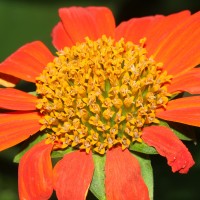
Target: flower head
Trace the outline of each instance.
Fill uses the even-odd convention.
[[[9,87],[8,77],[14,77],[35,83],[36,87],[35,96],[13,88],[0,88],[0,107],[8,111],[0,114],[1,121],[0,150],[6,149],[26,139],[31,135],[37,133],[43,136],[41,141],[23,155],[20,161],[19,168],[19,193],[20,199],[48,199],[55,189],[58,199],[85,199],[89,188],[98,198],[117,199],[149,199],[151,195],[150,187],[145,185],[138,160],[142,161],[134,151],[145,153],[150,149],[166,157],[173,172],[187,173],[189,169],[194,163],[191,154],[165,121],[172,121],[196,126],[200,126],[200,96],[193,96],[182,98],[177,98],[177,94],[185,91],[194,94],[199,94],[199,69],[194,67],[200,63],[199,42],[196,38],[199,33],[199,13],[192,15],[187,11],[167,16],[156,16],[133,19],[122,23],[116,27],[113,16],[109,9],[102,7],[72,7],[59,9],[59,13],[61,20],[53,29],[53,43],[58,51],[54,57],[42,42],[37,41],[25,45],[0,64],[0,73],[4,74],[4,82]],[[61,152],[63,157],[55,166],[52,171],[50,152]],[[99,188],[95,188],[95,182],[100,182],[102,190],[98,193]],[[191,45],[194,40],[195,44]]]
[[[128,148],[131,142],[137,140],[142,142],[141,133],[144,126],[148,126],[154,123],[159,123],[155,113],[157,108],[165,108],[170,95],[165,88],[165,84],[169,82],[171,78],[166,72],[162,72],[161,63],[156,63],[151,57],[147,58],[146,53],[146,49],[141,46],[145,40],[141,40],[140,46],[129,42],[125,43],[123,39],[116,41],[104,35],[95,42],[86,37],[85,42],[79,43],[70,48],[66,47],[57,53],[58,55],[53,62],[49,63],[40,76],[36,78],[37,93],[39,99],[36,106],[44,116],[40,122],[42,125],[41,130],[48,130],[48,136],[47,143],[55,144],[53,148],[67,148],[62,144],[68,141],[68,145],[78,149],[85,149],[88,153],[90,150],[101,154],[105,154],[107,149],[121,144],[122,149]],[[98,138],[93,137],[94,133],[98,134]],[[57,135],[53,139],[52,135]]]

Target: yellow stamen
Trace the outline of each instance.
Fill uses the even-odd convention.
[[[116,41],[103,35],[102,37],[95,41],[85,38],[85,42],[76,44],[70,48],[66,47],[57,53],[57,57],[50,63],[48,63],[46,67],[38,78],[36,84],[37,88],[38,100],[37,107],[43,116],[40,122],[42,124],[41,131],[48,131],[46,142],[54,144],[54,149],[60,149],[70,147],[84,150],[88,153],[91,151],[103,154],[109,149],[117,145],[121,145],[123,149],[129,148],[130,144],[136,142],[142,142],[142,130],[144,126],[148,126],[159,122],[156,116],[156,108],[165,108],[168,101],[169,94],[165,85],[171,81],[172,76],[167,75],[167,73],[162,71],[162,63],[155,62],[152,57],[148,58],[146,49],[144,48],[145,38],[140,40],[140,45],[135,45],[131,42],[125,43],[123,39]]]

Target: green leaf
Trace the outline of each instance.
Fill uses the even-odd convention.
[[[27,92],[30,94],[34,96],[38,96],[37,95],[36,91],[31,91],[33,92]]]
[[[95,154],[93,154],[93,158],[95,166],[95,169],[91,185],[90,186],[90,191],[100,200],[104,200],[106,199],[105,194],[105,187],[104,183],[105,179],[105,175],[104,171],[105,165],[106,156],[102,156]]]
[[[51,155],[52,158],[59,158],[64,156],[64,155],[74,151],[74,149],[70,147],[69,148],[62,150],[54,150]]]
[[[132,143],[129,148],[130,150],[146,154],[158,154],[158,153],[154,147],[151,147],[146,144],[143,142],[142,143],[134,142],[136,143]]]
[[[151,161],[148,155],[143,154],[139,153],[131,153],[138,159],[139,163],[140,163],[142,176],[147,186],[148,187],[150,200],[153,200],[154,181],[153,180],[153,170],[151,165]]]
[[[159,120],[161,126],[165,126],[169,128],[176,134],[179,139],[187,141],[195,141],[196,139],[195,134],[191,127],[187,125],[177,123],[173,122],[168,122],[161,120]]]
[[[41,134],[39,135],[37,134],[33,136],[29,139],[25,141],[23,146],[22,147],[22,148],[18,154],[14,157],[13,162],[18,163],[19,163],[20,160],[23,155],[32,147],[36,144],[45,139],[46,137],[46,135],[45,134]]]

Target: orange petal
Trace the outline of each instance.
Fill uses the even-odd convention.
[[[52,42],[55,47],[59,50],[63,49],[65,47],[70,47],[74,45],[75,44],[71,39],[67,33],[64,29],[63,25],[60,21],[53,29],[52,34],[53,41]]]
[[[156,48],[154,53],[155,57],[155,60],[159,61],[164,63],[163,69],[167,71],[168,73],[172,75],[177,76],[186,72],[198,65],[200,62],[200,40],[198,39],[200,34],[199,24],[200,18],[200,12],[197,13],[185,19],[184,21],[183,19],[181,24],[175,25],[175,23],[171,21],[175,26],[172,30],[170,34],[166,35],[164,39],[158,45],[154,44],[157,48]],[[157,31],[159,32],[159,28]],[[173,19],[176,20],[176,18]]]
[[[40,121],[41,117],[37,112],[21,112],[17,111],[19,112],[12,112],[0,114],[0,151],[6,149],[19,143],[23,141],[40,130],[41,124],[39,124],[39,119]]]
[[[139,44],[138,43],[140,39],[145,37],[147,38],[146,45],[149,55],[153,54],[159,45],[165,38],[166,36],[170,34],[173,28],[190,16],[190,12],[188,11],[185,11],[167,16],[158,15],[154,16],[145,17],[139,18],[134,18],[128,21],[124,22],[121,23],[116,29],[116,38],[118,41],[121,37],[125,37],[126,41],[131,41],[137,44]]]
[[[115,28],[114,20],[113,16],[110,10],[104,7],[90,7],[86,8],[78,7],[72,7],[68,8],[63,8],[59,9],[59,15],[62,21],[65,30],[67,34],[74,44],[77,42],[84,42],[84,37],[88,37],[93,40],[97,40],[99,38],[104,34],[108,35],[109,36],[114,34],[114,26]],[[53,36],[58,38],[60,36],[56,36],[55,32]]]
[[[190,153],[186,147],[179,139],[169,128],[162,126],[151,126],[143,129],[142,138],[147,145],[155,147],[159,154],[167,158],[168,164],[172,167],[172,171],[174,172],[178,171],[181,173],[187,173],[190,167],[194,166],[194,161]]]
[[[106,175],[105,183],[106,191],[106,196],[107,200],[130,200],[137,199],[148,200],[149,198],[148,190],[142,178],[140,168],[139,162],[137,160],[127,149],[123,151],[120,147],[119,147],[111,149],[107,152],[106,157],[105,175]]]
[[[92,178],[94,169],[94,165],[91,152],[90,154],[86,154],[85,152],[75,151],[64,156],[63,159],[58,162],[55,167],[53,172],[54,176],[54,188],[56,192],[57,196],[59,200],[70,200],[74,199],[81,200],[86,199],[86,197]]]
[[[200,97],[198,96],[192,96],[194,97],[190,97],[182,98],[170,101],[167,105],[167,106],[166,110],[157,110],[156,115],[159,118],[170,121],[178,122],[190,125],[196,126],[200,126]]]
[[[50,198],[53,191],[53,179],[52,166],[50,154],[52,149],[52,144],[45,144],[44,142],[40,142],[24,154],[20,161],[19,165],[18,176],[18,182],[19,196],[21,200],[47,200]]]
[[[188,11],[184,11],[177,13],[166,16],[159,17],[157,20],[154,19],[155,22],[151,24],[151,25],[146,32],[147,44],[146,48],[147,48],[149,55],[155,54],[155,53],[159,48],[160,46],[173,31],[176,28],[187,19],[190,17],[190,12]],[[163,60],[159,60],[157,61],[161,61]]]
[[[0,108],[2,108],[14,110],[36,110],[36,105],[37,97],[36,97],[32,95],[12,88],[0,88]]]
[[[5,87],[15,87],[15,86],[19,81],[19,79],[17,78],[6,74],[0,73],[0,85],[4,86]]]
[[[113,15],[111,11],[111,10],[106,7],[87,7],[86,9],[91,13],[95,21],[98,31],[98,37],[100,37],[104,34],[108,37],[112,37],[113,39],[114,35],[115,25],[115,20]]]
[[[171,82],[169,86],[168,87],[168,92],[172,93],[177,92],[181,92],[185,91],[190,93],[193,94],[200,94],[200,70],[199,68],[195,68],[184,74],[174,78]]]
[[[117,27],[115,31],[115,38],[117,41],[123,38],[127,41],[131,41],[136,44],[139,44],[140,39],[141,39],[147,36],[146,34],[148,30],[152,28],[154,24],[156,24],[158,20],[162,19],[164,17],[162,16],[158,15],[154,17],[152,16],[148,17],[134,18],[124,22],[120,23]],[[149,41],[147,37],[147,42]]]
[[[47,48],[43,43],[39,41],[34,41],[36,42],[29,43],[20,48],[14,53],[11,55],[4,61],[0,64],[0,72],[14,76],[27,81],[34,82],[35,82],[35,78],[40,74],[48,62],[52,61],[53,60],[53,56]]]

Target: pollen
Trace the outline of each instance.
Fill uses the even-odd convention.
[[[142,129],[147,126],[150,126],[159,122],[156,116],[156,109],[161,108],[165,108],[170,95],[167,91],[166,86],[172,77],[162,70],[162,63],[155,62],[152,56],[148,57],[144,44],[145,38],[141,40],[139,45],[136,45],[131,42],[125,42],[123,38],[118,41],[116,41],[103,35],[100,39],[93,41],[88,38],[82,43],[78,43],[70,48],[66,47],[57,53],[57,55],[52,62],[47,64],[40,76],[36,78],[37,93],[38,97],[37,108],[43,116],[40,122],[42,124],[41,131],[45,131],[47,136],[46,143],[54,143],[54,149],[63,149],[69,147],[95,153],[104,154],[108,149],[120,144],[123,150],[137,142],[142,143]]]

